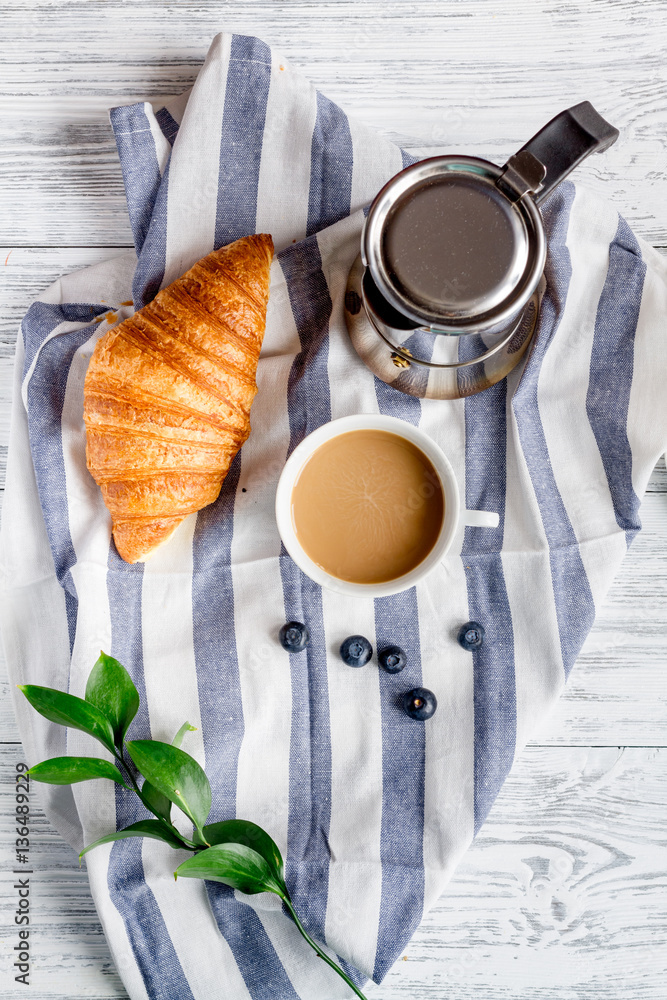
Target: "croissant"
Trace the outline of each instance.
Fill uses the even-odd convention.
[[[182,276],[157,294],[154,300],[100,338],[92,355],[84,386],[84,413],[87,466],[101,490],[112,519],[112,533],[118,553],[129,563],[145,560],[167,539],[186,516],[216,501],[231,462],[250,433],[249,411],[256,392],[256,371],[265,328],[273,243],[269,234],[247,236],[207,255]]]

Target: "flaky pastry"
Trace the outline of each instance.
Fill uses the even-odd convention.
[[[87,466],[99,486],[112,518],[112,531],[118,553],[129,563],[145,560],[169,537],[185,517],[215,501],[235,455],[250,433],[249,411],[257,390],[256,371],[265,328],[273,244],[269,234],[247,236],[207,255],[139,311],[106,333],[96,345],[85,380],[84,397]]]

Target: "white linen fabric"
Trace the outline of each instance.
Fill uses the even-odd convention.
[[[355,981],[381,980],[450,876],[487,814],[516,756],[560,692],[628,545],[640,527],[639,504],[652,469],[667,444],[666,346],[667,266],[657,253],[636,237],[613,207],[567,181],[543,205],[549,247],[539,328],[526,361],[500,384],[462,401],[417,400],[380,383],[357,359],[346,333],[342,307],[347,274],[358,251],[364,204],[411,158],[370,130],[353,122],[256,38],[221,33],[215,38],[193,89],[162,109],[143,103],[111,111],[137,251],[63,278],[42,295],[25,316],[17,348],[16,381],[0,554],[3,635],[12,682],[53,686],[80,695],[100,648],[120,659],[132,674],[143,703],[129,735],[169,740],[186,719],[198,728],[183,745],[207,770],[214,794],[210,822],[237,816],[258,822],[274,837],[285,856],[289,891],[308,931],[342,959]],[[110,540],[110,519],[86,466],[82,392],[87,365],[96,340],[213,248],[252,232],[271,232],[277,250],[250,437],[232,466],[217,502],[189,518],[147,564],[125,565]],[[498,529],[462,528],[443,566],[407,593],[373,601],[328,593],[305,578],[282,549],[272,510],[277,480],[286,458],[306,434],[329,419],[357,412],[384,412],[418,425],[443,447],[455,470],[467,508],[499,511]],[[86,855],[92,891],[117,966],[131,998],[335,1000],[350,992],[309,949],[273,895],[246,896],[218,884],[171,877],[186,855],[154,841],[124,840]],[[107,781],[44,788],[48,817],[76,849],[143,816],[131,794]],[[83,733],[49,724],[18,697],[15,708],[29,764],[62,753],[100,755],[102,749]],[[336,650],[353,633],[406,648],[410,662],[402,674],[345,667]],[[400,693],[421,684],[435,691],[440,707],[425,725],[409,719],[396,704]],[[313,637],[307,652],[290,656],[277,642],[281,624],[305,620]],[[454,640],[460,624],[472,618],[486,626],[486,643],[472,655]]]

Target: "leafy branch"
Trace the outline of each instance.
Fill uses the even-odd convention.
[[[192,851],[194,855],[177,868],[173,877],[198,878],[222,883],[248,894],[271,892],[280,897],[302,936],[320,957],[348,984],[360,1000],[366,999],[346,974],[307,933],[296,913],[285,882],[283,857],[273,839],[258,825],[238,818],[206,825],[212,801],[209,779],[196,760],[180,748],[185,734],[196,728],[185,722],[170,744],[152,740],[125,740],[126,734],[140,706],[140,696],[129,674],[120,662],[102,652],[89,675],[84,699],[54,689],[32,685],[18,686],[34,709],[50,721],[85,732],[100,742],[113,757],[113,762],[102,758],[69,756],[54,758],[35,765],[28,772],[36,780],[53,784],[69,784],[96,778],[111,780],[137,795],[153,818],[142,819],[121,830],[109,834],[84,847],[79,857],[100,845],[132,837],[147,837],[165,842],[173,848]],[[187,816],[193,827],[191,839],[181,833],[171,821],[172,804]]]

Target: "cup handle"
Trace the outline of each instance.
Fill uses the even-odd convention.
[[[475,510],[465,510],[463,513],[463,522],[465,526],[473,527],[492,528],[497,528],[499,524],[499,514],[494,512]]]

